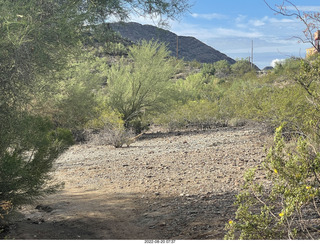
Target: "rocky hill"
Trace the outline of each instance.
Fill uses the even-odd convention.
[[[133,42],[138,42],[142,40],[156,40],[167,44],[168,48],[173,56],[176,56],[177,44],[177,38],[179,42],[178,57],[183,59],[187,61],[191,61],[195,60],[201,63],[211,63],[216,62],[222,60],[227,60],[231,64],[235,63],[235,60],[209,46],[204,43],[193,37],[183,36],[178,36],[174,33],[151,25],[144,25],[137,23],[132,22],[128,23],[119,23],[112,23],[109,25],[114,31],[119,33],[122,37],[129,40]]]

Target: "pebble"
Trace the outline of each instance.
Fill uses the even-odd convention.
[[[166,226],[166,222],[162,222],[158,225],[162,227],[165,226]]]
[[[262,129],[258,127],[253,130],[258,133],[253,134],[245,127],[240,128],[216,128],[212,130],[183,133],[179,136],[169,133],[167,138],[155,137],[133,143],[132,147],[120,149],[105,147],[93,147],[89,148],[84,145],[76,145],[64,153],[55,163],[57,180],[66,182],[67,187],[75,188],[78,182],[80,187],[76,190],[80,192],[84,189],[98,189],[117,194],[127,192],[137,195],[141,203],[145,205],[147,200],[160,202],[150,207],[152,209],[160,209],[164,214],[163,219],[169,214],[164,212],[171,208],[175,210],[172,214],[176,214],[182,224],[183,216],[189,212],[195,215],[200,214],[200,209],[205,209],[203,205],[213,206],[213,201],[219,201],[222,197],[217,196],[217,192],[222,194],[235,191],[242,186],[236,182],[242,182],[244,170],[257,165],[264,156],[264,147],[260,147],[262,143],[258,136]],[[156,223],[149,223],[146,228],[152,229],[158,226],[172,226],[171,222],[158,219]],[[221,201],[225,204],[220,207],[226,208],[226,202]],[[219,211],[215,210],[215,216]],[[145,136],[148,137],[148,131]]]

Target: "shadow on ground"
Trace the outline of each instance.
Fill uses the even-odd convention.
[[[73,240],[94,239],[103,240],[107,239],[118,240],[124,239],[128,240],[141,239],[223,239],[225,234],[224,227],[228,220],[234,218],[235,208],[233,204],[235,197],[235,193],[196,195],[186,195],[174,197],[159,196],[141,196],[140,194],[122,193],[111,195],[95,192],[87,192],[80,194],[58,194],[42,201],[41,204],[47,208],[32,208],[23,211],[24,216],[10,227],[10,232],[7,239],[20,239],[29,240],[33,239],[56,240],[62,240],[69,239]]]

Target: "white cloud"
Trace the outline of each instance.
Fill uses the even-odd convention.
[[[197,25],[185,23],[174,22],[171,27],[170,30],[178,35],[183,36],[193,36],[199,39],[201,39],[214,38],[215,36],[210,29],[204,28],[202,28]]]
[[[208,20],[219,19],[226,19],[227,17],[227,16],[220,14],[216,13],[204,14],[193,13],[190,15],[194,18],[199,18]]]
[[[135,22],[139,23],[143,25],[149,25],[158,26],[162,28],[166,28],[171,26],[176,22],[177,22],[176,20],[168,19],[162,19],[160,15],[156,14],[151,14],[141,15],[140,16],[139,11],[132,11],[132,12],[129,16],[128,20],[127,21],[131,22]],[[162,26],[163,20],[167,26],[166,26]]]
[[[271,18],[267,16],[262,17],[264,18],[256,19],[248,19],[248,17],[243,15],[239,15],[235,20],[235,26],[242,29],[250,27],[256,28],[261,27],[266,27],[271,24],[271,25],[275,25],[275,24],[279,26],[279,25],[291,23],[298,23],[300,22],[295,19],[289,18],[280,18],[282,19],[275,18]]]
[[[237,15],[239,16],[235,19],[236,23],[240,23],[245,21],[247,17],[248,16],[242,15]]]
[[[263,26],[265,25],[265,22],[261,20],[250,20],[249,23],[250,24],[256,27]]]
[[[160,22],[161,21],[160,17],[156,16],[147,16],[143,17],[145,16],[134,15],[130,15],[129,17],[129,21],[134,22],[135,22],[145,25],[145,24],[157,26]]]
[[[297,8],[299,11],[310,12],[320,12],[320,6],[295,6],[297,7],[295,8],[294,6],[286,6],[286,8],[287,10],[296,11],[296,9]]]
[[[263,36],[263,34],[259,32],[255,31],[247,32],[248,31],[243,31],[235,29],[227,28],[218,28],[213,31],[215,31],[217,36],[220,37],[231,37],[248,38],[259,38]]]
[[[248,21],[248,24],[254,26],[254,27],[258,27],[263,26],[269,24],[284,24],[293,23],[297,23],[299,22],[295,19],[289,18],[276,19],[278,18],[271,18],[267,16],[264,17],[260,19],[252,19]]]
[[[223,38],[229,39],[234,38],[259,38],[263,36],[263,34],[259,32],[255,31],[244,31],[234,28],[207,28],[199,27],[198,25],[184,24],[175,23],[170,30],[177,34],[183,36],[192,36],[200,40],[205,41],[212,39]]]
[[[274,18],[269,18],[268,16],[268,21],[271,23],[277,24],[280,23],[290,23],[299,22],[295,19],[285,18],[280,19]]]
[[[285,62],[285,59],[275,59],[273,60],[272,60],[270,65],[273,67],[274,67],[278,64],[281,64]]]

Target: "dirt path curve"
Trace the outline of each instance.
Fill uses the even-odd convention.
[[[263,127],[258,125],[249,125],[244,127],[232,128],[219,128],[202,131],[186,131],[170,133],[155,132],[146,134],[130,147],[117,149],[110,146],[96,146],[91,144],[75,145],[62,155],[56,162],[54,176],[56,181],[65,183],[65,188],[60,192],[42,199],[37,205],[26,207],[21,210],[22,216],[16,224],[12,226],[9,238],[22,239],[222,239],[225,233],[224,226],[228,220],[234,218],[235,209],[233,205],[235,195],[240,188],[245,170],[251,167],[259,165],[264,156],[264,145],[268,137]]]

